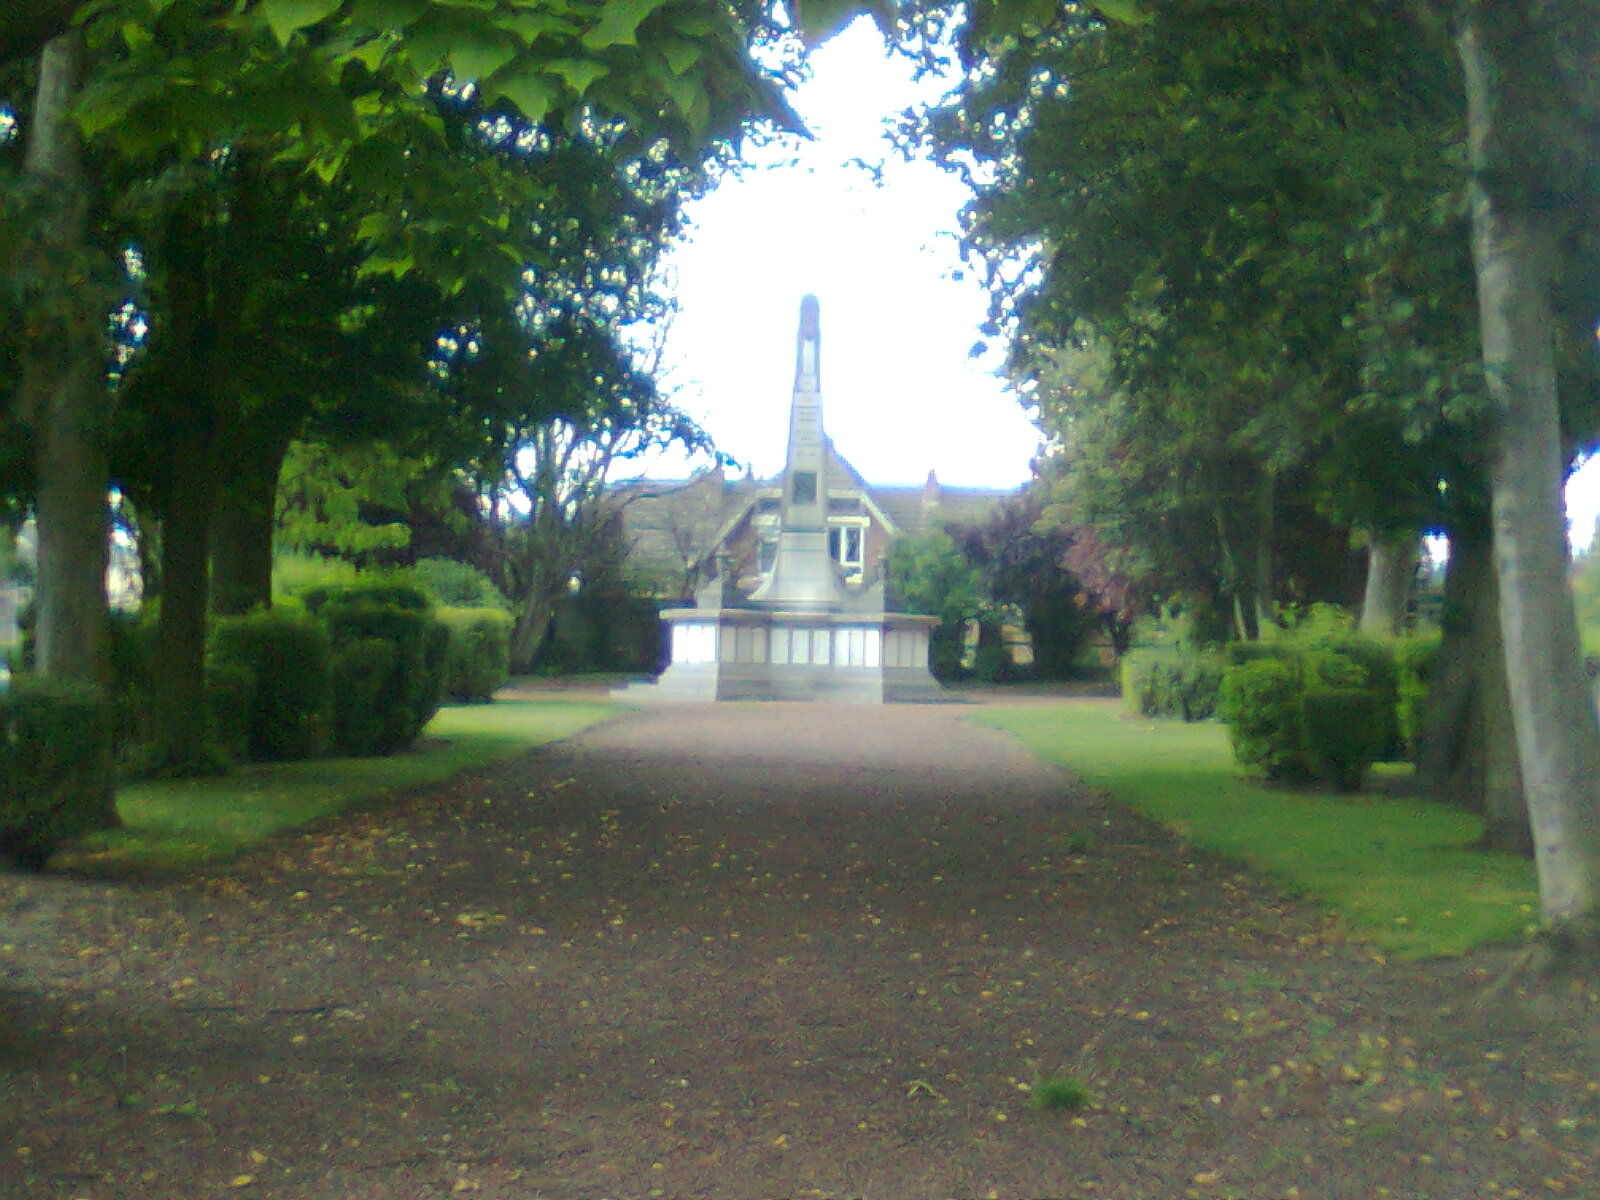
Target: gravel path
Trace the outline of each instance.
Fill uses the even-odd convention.
[[[0,1006],[12,1024],[0,1044],[0,1197],[185,1198],[248,1194],[295,1200],[353,1197],[822,1196],[1406,1197],[1600,1195],[1592,1171],[1600,1079],[1584,996],[1472,1006],[1492,961],[1425,969],[1384,967],[1340,939],[1324,919],[1090,796],[954,706],[855,708],[770,704],[651,708],[480,776],[297,836],[217,878],[151,888],[0,876],[7,925]],[[1031,1110],[1028,1087],[1061,1070],[1085,1080],[1096,1099],[1078,1113]]]

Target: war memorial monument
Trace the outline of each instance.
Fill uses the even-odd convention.
[[[725,566],[696,592],[694,606],[668,609],[661,614],[670,632],[670,664],[653,685],[629,689],[628,699],[697,700],[824,700],[867,704],[942,700],[946,695],[929,671],[930,635],[936,617],[887,611],[883,579],[846,581],[829,547],[829,455],[822,414],[819,303],[809,294],[801,302],[795,387],[792,400],[777,542],[770,566],[753,589],[741,592]]]

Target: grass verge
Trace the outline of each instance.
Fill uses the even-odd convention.
[[[1117,801],[1167,826],[1196,846],[1243,860],[1287,891],[1328,905],[1350,929],[1394,957],[1411,959],[1458,955],[1479,945],[1518,941],[1536,921],[1536,884],[1532,865],[1517,857],[1474,850],[1483,828],[1479,817],[1441,803],[1374,793],[1356,796],[1269,787],[1242,774],[1231,758],[1225,727],[1215,723],[1158,722],[1125,716],[1116,701],[1082,701],[1054,707],[988,708],[973,718],[1007,731],[1038,755],[1066,767]]]
[[[118,787],[116,804],[125,828],[89,835],[55,856],[51,868],[101,875],[121,875],[176,871],[225,862],[281,831],[304,825],[393,791],[429,785],[574,733],[621,711],[617,705],[594,701],[502,700],[490,704],[442,708],[413,751],[386,757],[329,759],[243,766],[223,777],[141,781]]]

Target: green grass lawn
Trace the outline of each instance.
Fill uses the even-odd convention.
[[[1220,852],[1251,865],[1289,892],[1326,904],[1356,933],[1398,958],[1453,956],[1479,945],[1517,941],[1536,922],[1537,898],[1533,866],[1520,858],[1472,849],[1483,828],[1478,817],[1441,803],[1369,792],[1356,797],[1264,786],[1232,762],[1225,727],[1218,724],[1153,721],[1126,716],[1117,701],[1082,701],[1056,706],[987,709],[973,718],[1009,732],[1035,753],[1066,767],[1118,801],[1166,825],[1198,847]]]
[[[126,828],[88,836],[54,858],[53,867],[112,875],[177,870],[224,862],[281,831],[301,826],[392,791],[427,785],[569,735],[622,711],[618,704],[577,700],[501,700],[489,705],[451,706],[441,710],[413,751],[386,757],[329,759],[243,766],[224,776],[198,779],[148,780],[126,784],[117,790],[117,808]]]

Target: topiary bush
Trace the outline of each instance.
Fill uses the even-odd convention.
[[[207,647],[208,674],[224,692],[243,686],[242,667],[253,676],[249,696],[247,750],[251,759],[269,761],[311,758],[325,752],[329,739],[330,681],[330,644],[324,624],[293,608],[284,606],[213,620]]]
[[[1305,741],[1303,707],[1304,676],[1301,664],[1285,657],[1266,657],[1229,667],[1224,673],[1220,704],[1221,715],[1230,725],[1230,738],[1236,760],[1243,764],[1261,766],[1271,780],[1303,782],[1315,776]]]
[[[332,725],[335,748],[339,753],[352,756],[369,756],[383,753],[392,748],[400,726],[388,690],[394,687],[400,653],[396,643],[386,638],[355,637],[340,645],[332,654],[331,672],[337,683],[333,690]]]
[[[256,671],[239,661],[212,661],[207,663],[205,674],[212,740],[232,763],[250,758],[252,722],[257,684]]]
[[[1378,691],[1370,688],[1339,688],[1316,685],[1305,688],[1301,698],[1302,727],[1308,758],[1318,777],[1329,780],[1341,793],[1359,791],[1368,768],[1383,754],[1392,734],[1392,708]]]
[[[13,677],[9,691],[0,696],[0,852],[29,868],[40,868],[63,841],[95,829],[118,826],[114,803],[113,732],[112,704],[101,689],[20,676]]]
[[[504,610],[483,608],[440,608],[435,615],[447,630],[448,636],[443,672],[443,690],[445,695],[461,703],[489,702],[497,689],[504,685],[509,677],[509,649],[512,618]]]
[[[305,603],[323,620],[335,652],[334,691],[359,692],[373,707],[356,718],[353,707],[342,703],[334,716],[334,747],[341,753],[352,755],[386,754],[410,746],[436,712],[442,699],[449,632],[433,615],[431,602],[419,589],[393,581],[324,589],[304,594]],[[385,658],[369,648],[355,651],[357,643],[380,641],[392,646],[392,658]]]

